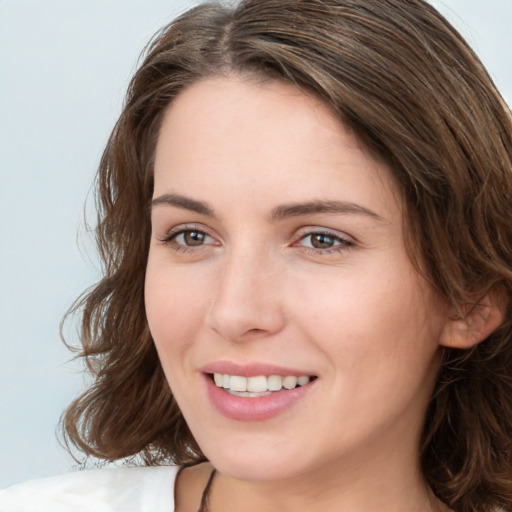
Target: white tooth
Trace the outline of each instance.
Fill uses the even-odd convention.
[[[282,377],[277,375],[272,375],[268,377],[267,381],[267,386],[269,391],[277,391],[281,390],[282,386]]]
[[[297,382],[299,386],[302,386],[308,383],[309,383],[310,379],[309,376],[300,376]]]
[[[292,389],[296,387],[298,378],[294,376],[285,376],[283,380],[283,387],[285,387],[287,389]]]
[[[256,377],[249,377],[247,380],[247,391],[256,393],[261,392],[267,391],[267,378],[264,376],[258,376]]]
[[[223,374],[222,377],[222,387],[228,389],[230,386],[230,375],[226,374]]]
[[[241,392],[245,392],[247,389],[247,378],[242,376],[231,376],[230,379],[230,383],[229,388],[233,391]]]
[[[218,373],[214,373],[214,381],[217,387],[222,387],[223,379],[223,378],[222,374]]]
[[[269,391],[256,393],[248,392],[238,392],[230,390],[227,390],[228,393],[234,396],[238,396],[252,398],[266,396],[270,395],[272,393]]]

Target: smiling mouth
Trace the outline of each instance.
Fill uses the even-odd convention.
[[[248,377],[236,375],[214,373],[209,375],[217,387],[224,389],[229,395],[252,398],[271,395],[272,393],[294,389],[298,387],[304,386],[316,379],[316,376],[281,376],[277,375]]]

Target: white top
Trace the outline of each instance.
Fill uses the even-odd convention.
[[[156,467],[109,468],[76,472],[59,476],[39,479],[12,486],[4,490],[0,490],[0,512],[171,512],[175,511],[174,496],[174,486],[179,466]]]

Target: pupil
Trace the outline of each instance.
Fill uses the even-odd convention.
[[[332,247],[333,243],[333,238],[329,236],[321,234],[317,234],[312,236],[312,240],[311,240],[313,247],[318,248],[316,249],[328,248]]]
[[[196,231],[189,231],[185,233],[184,238],[187,245],[201,245],[204,241],[204,234],[200,232]]]

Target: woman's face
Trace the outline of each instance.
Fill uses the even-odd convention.
[[[386,166],[372,159],[356,140],[322,104],[287,84],[229,77],[204,80],[184,91],[172,104],[163,121],[156,152],[152,234],[146,278],[147,317],[165,374],[190,428],[205,454],[222,473],[244,479],[273,480],[329,468],[330,473],[380,464],[387,472],[407,462],[417,463],[420,431],[439,363],[439,337],[445,322],[445,307],[415,271],[405,250],[400,199]]]

